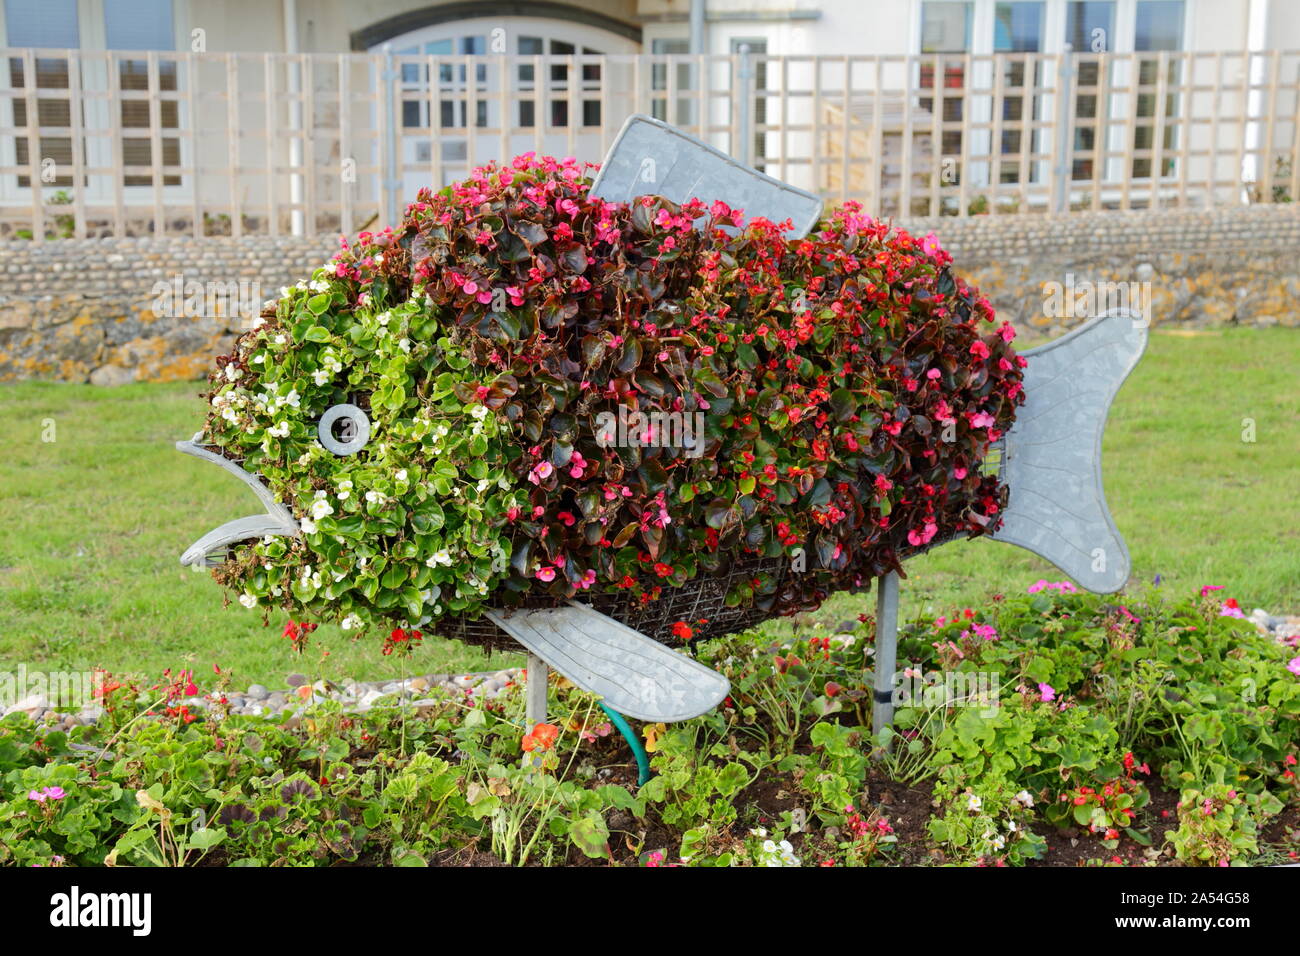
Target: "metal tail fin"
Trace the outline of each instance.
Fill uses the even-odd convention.
[[[1028,361],[1024,380],[1025,402],[1004,442],[1002,478],[1009,488],[1009,500],[1002,526],[991,537],[1026,548],[1051,562],[1088,591],[1111,594],[1124,586],[1132,569],[1128,550],[1108,511],[1102,486],[1101,440],[1109,408],[1123,381],[1139,360],[1147,342],[1147,320],[1137,311],[1121,309],[1101,315],[1057,340],[1023,353]]]

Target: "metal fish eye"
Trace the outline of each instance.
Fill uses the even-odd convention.
[[[371,427],[367,414],[360,408],[351,404],[339,404],[333,406],[323,414],[318,424],[318,438],[324,447],[337,456],[349,456],[362,450],[369,441]]]

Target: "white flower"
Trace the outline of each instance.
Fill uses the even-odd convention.
[[[397,471],[395,475],[395,479],[400,482],[407,480],[408,474],[406,469],[402,468]]]
[[[380,313],[376,316],[376,320],[381,326],[386,327],[391,318],[391,312],[385,311]]]
[[[346,500],[350,495],[354,483],[350,480],[344,480],[338,484],[338,496],[340,500]]]
[[[383,256],[384,255],[380,254],[373,257],[374,264],[377,266],[382,265],[383,261]]]
[[[483,419],[489,414],[489,410],[485,405],[479,404],[472,407],[470,411],[471,416],[479,420]]]
[[[253,595],[246,592],[239,596],[240,603],[247,608],[254,608],[257,604],[257,598]]]
[[[1032,795],[1026,790],[1022,790],[1013,797],[1014,802],[1018,803],[1027,808],[1031,808],[1035,805]]]
[[[265,360],[265,356],[264,353],[257,353],[251,360],[251,364],[263,364]]]
[[[365,497],[366,501],[370,503],[375,503],[383,500],[383,495],[376,491],[372,490],[366,492]]]
[[[972,793],[969,795],[967,803],[968,810],[972,812],[978,812],[982,807],[982,801],[980,797]]]
[[[799,859],[794,855],[792,846],[787,840],[783,840],[778,844],[769,839],[763,843],[760,858],[762,865],[770,867],[791,867],[800,865]]]
[[[232,382],[239,378],[239,368],[233,363],[229,363],[225,368],[225,376],[227,380]]]
[[[314,521],[308,517],[303,517],[300,521],[301,530],[306,534],[313,534],[317,532],[317,527]]]
[[[283,334],[278,334],[274,340],[275,345],[285,345],[287,342],[287,337]]]
[[[450,566],[453,562],[451,555],[447,549],[442,549],[431,555],[425,562],[428,567],[434,567],[439,565]]]
[[[355,614],[351,614],[344,618],[340,625],[343,630],[351,630],[360,628],[363,625],[361,619]]]
[[[314,501],[311,506],[311,517],[316,520],[319,520],[334,513],[332,505],[326,500],[322,498]]]
[[[410,353],[410,341],[406,338],[401,338],[398,343],[400,349],[405,353]]]
[[[275,437],[282,438],[287,437],[289,433],[289,424],[287,420],[270,427],[267,431],[268,435]]]

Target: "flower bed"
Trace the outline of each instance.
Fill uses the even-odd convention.
[[[990,446],[1010,427],[1021,396],[1022,363],[986,300],[954,275],[940,246],[864,216],[851,204],[836,210],[806,239],[788,240],[779,226],[726,208],[646,197],[629,206],[593,199],[583,167],[526,156],[414,202],[396,231],[365,235],[281,298],[218,364],[204,439],[260,476],[302,523],[302,537],[243,544],[216,573],[247,604],[336,617],[350,630],[376,624],[405,631],[475,618],[485,605],[550,604],[580,594],[623,618],[706,581],[727,580],[716,606],[738,612],[725,620],[690,617],[674,605],[653,630],[664,640],[723,632],[769,615],[815,607],[832,590],[862,586],[918,549],[997,526],[1006,490],[981,468]],[[364,450],[339,458],[316,441],[317,422],[327,409],[346,402],[363,408],[372,426]]]
[[[106,683],[100,723],[65,733],[15,715],[0,721],[0,865],[246,865],[584,863],[627,865],[1233,865],[1293,861],[1300,841],[1300,794],[1296,775],[1300,728],[1300,678],[1288,668],[1298,650],[1258,633],[1213,592],[1173,602],[1158,595],[1120,607],[1090,595],[1049,588],[914,622],[903,629],[899,660],[920,690],[901,705],[891,754],[873,754],[865,719],[870,710],[869,623],[841,634],[814,628],[790,643],[765,645],[746,634],[704,648],[732,680],[733,694],[718,711],[678,724],[641,726],[656,776],[639,788],[631,755],[592,697],[559,684],[551,689],[552,724],[526,725],[523,687],[512,685],[494,698],[445,694],[415,706],[379,706],[359,715],[332,701],[277,720],[223,715],[228,674],[211,677],[205,714],[182,708],[192,677],[181,673],[148,688],[121,677]]]

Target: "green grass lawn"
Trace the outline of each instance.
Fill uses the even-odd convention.
[[[241,680],[280,684],[291,670],[370,679],[414,673],[479,669],[518,661],[512,656],[487,660],[473,649],[431,640],[405,662],[382,658],[375,642],[354,644],[334,626],[322,627],[307,661],[294,656],[279,636],[280,618],[264,628],[259,615],[236,604],[224,609],[222,593],[207,575],[179,567],[178,554],[206,530],[258,506],[245,487],[223,472],[174,451],[173,442],[196,432],[204,416],[197,384],[128,386],[117,389],[26,382],[0,388],[0,671],[24,661],[29,668],[78,670],[94,666],[154,674],[166,667],[233,668]],[[1224,585],[1247,608],[1300,612],[1300,332],[1272,329],[1213,332],[1190,336],[1156,332],[1145,358],[1117,399],[1105,440],[1105,481],[1111,510],[1134,555],[1135,581],[1148,582],[1158,573],[1167,588],[1183,591],[1208,583]],[[976,602],[992,591],[1020,591],[1037,579],[1061,577],[1050,565],[1020,549],[981,540],[950,544],[907,565],[902,614]],[[832,624],[870,609],[868,596],[838,596],[813,617]],[[1255,442],[1243,441],[1244,418],[1253,420]],[[41,440],[52,420],[55,441]],[[331,654],[323,666],[317,659],[322,648]]]

